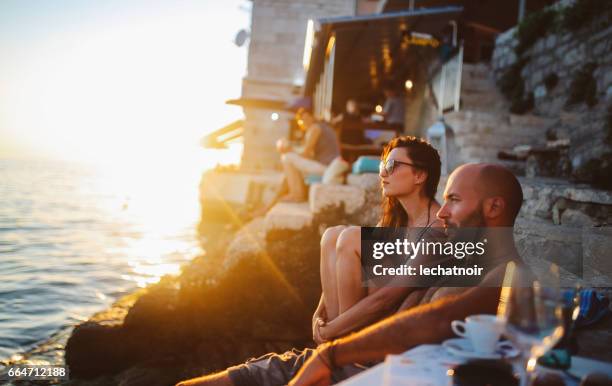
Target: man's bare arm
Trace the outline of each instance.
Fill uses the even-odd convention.
[[[346,311],[327,323],[322,329],[322,334],[325,339],[331,339],[342,336],[346,334],[366,326],[378,320],[396,310],[399,305],[412,289],[399,287],[383,287],[362,299]]]
[[[321,128],[317,124],[313,124],[306,132],[304,142],[305,140],[304,146],[300,154],[308,158],[313,158],[315,154],[315,148],[320,136],[321,132]]]
[[[382,361],[387,354],[398,354],[421,344],[438,343],[453,335],[450,325],[451,321],[464,318],[472,314],[489,313],[495,313],[499,299],[500,287],[475,287],[459,295],[445,297],[433,303],[420,306],[390,317],[355,334],[339,340],[334,347],[334,357],[336,365],[344,365],[356,362]]]

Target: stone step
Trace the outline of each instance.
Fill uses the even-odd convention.
[[[496,90],[496,86],[491,79],[479,78],[462,78],[461,91],[461,97],[465,94],[477,92],[480,93],[489,92],[493,92]]]
[[[495,80],[493,75],[491,71],[471,70],[465,70],[465,67],[462,71],[462,89],[464,85],[469,86],[471,85],[470,82],[477,86],[495,87]]]
[[[470,162],[492,162],[499,163],[498,154],[500,150],[512,150],[515,146],[528,144],[538,146],[545,145],[545,131],[551,124],[551,120],[532,115],[519,116],[502,111],[487,110],[483,111],[465,109],[458,112],[450,113],[445,116],[445,121],[453,129],[453,137],[451,141],[458,151],[450,159],[451,166],[455,166],[461,163]],[[512,163],[508,165],[517,175],[525,175],[525,165],[521,163]]]
[[[311,186],[309,192],[309,206],[310,212],[316,215],[320,214],[324,211],[334,208],[343,208],[344,212],[349,215],[354,214],[364,206],[365,202],[365,190],[360,187],[349,185],[324,184],[318,183]]]
[[[545,145],[544,139],[540,141],[536,135],[518,132],[516,133],[510,133],[497,135],[493,133],[460,132],[455,134],[455,140],[457,144],[467,144],[476,143],[480,145],[513,144],[529,144],[533,145],[537,142]]]
[[[462,91],[461,96],[461,108],[463,109],[481,111],[491,111],[508,112],[510,104],[496,89],[491,91],[481,92],[467,92]]]
[[[555,123],[555,119],[546,118],[530,114],[519,115],[515,114],[509,114],[509,121],[512,126],[519,127],[528,127],[540,129],[546,129],[550,127]]]
[[[505,120],[501,119],[496,122],[492,122],[476,120],[460,120],[452,118],[445,121],[453,130],[456,136],[469,134],[488,135],[492,135],[501,137],[506,136],[513,136],[511,137],[521,136],[539,138],[545,139],[545,133],[546,129],[542,127],[535,127],[511,125]]]
[[[462,76],[479,77],[492,77],[493,70],[491,65],[487,63],[462,63]]]
[[[469,122],[473,124],[497,126],[502,125],[509,125],[518,129],[532,128],[537,130],[546,129],[554,124],[555,120],[537,116],[532,114],[519,115],[496,111],[477,111],[466,109],[455,112],[451,112],[445,115],[445,121],[450,122]]]
[[[484,124],[497,125],[505,123],[509,123],[508,114],[498,112],[476,111],[464,109],[456,112],[452,112],[445,114],[444,118],[446,122],[466,122]]]
[[[277,230],[300,230],[312,225],[314,217],[307,202],[301,203],[292,203],[280,202],[269,210],[265,217],[264,226],[266,233]]]
[[[602,209],[612,207],[612,192],[593,188],[584,184],[574,184],[564,180],[549,178],[521,178],[520,181],[523,189],[524,201],[520,215],[526,218],[536,218],[543,219],[555,224],[596,225],[600,222],[585,212],[597,212],[597,216],[606,216]]]

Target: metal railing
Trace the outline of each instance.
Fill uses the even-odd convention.
[[[438,108],[440,116],[446,111],[451,108],[455,111],[459,111],[460,105],[461,82],[463,57],[463,45],[461,45],[454,56],[449,59],[440,66],[431,79],[431,85]]]

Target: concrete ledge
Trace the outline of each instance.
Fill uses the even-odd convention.
[[[264,222],[264,226],[266,233],[272,230],[299,230],[312,225],[313,215],[309,208],[308,203],[284,203],[282,202],[275,205],[266,215]]]

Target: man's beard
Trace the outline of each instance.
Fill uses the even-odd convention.
[[[448,239],[457,242],[472,242],[479,241],[482,237],[484,233],[485,224],[483,211],[482,210],[482,201],[479,201],[477,208],[466,217],[460,224],[455,222],[449,221],[444,223],[446,230],[446,235]]]
[[[479,201],[476,209],[472,212],[463,220],[459,223],[451,221],[445,221],[444,224],[446,228],[464,228],[468,227],[477,228],[481,228],[485,227],[484,215],[482,209],[482,201]]]

